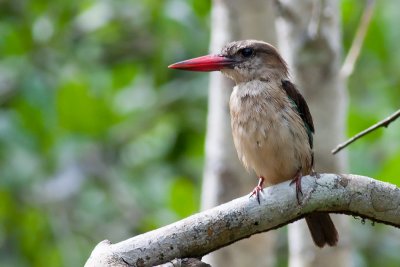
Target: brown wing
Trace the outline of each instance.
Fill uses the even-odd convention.
[[[301,94],[296,88],[294,84],[287,80],[282,80],[282,87],[290,99],[294,102],[297,107],[297,110],[300,116],[305,124],[306,127],[309,132],[308,134],[311,147],[313,146],[312,133],[314,133],[314,126],[311,114],[309,110],[309,108],[304,98]]]

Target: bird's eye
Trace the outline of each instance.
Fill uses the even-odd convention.
[[[247,58],[251,57],[254,53],[254,49],[250,48],[244,48],[240,50],[240,52],[242,56]]]

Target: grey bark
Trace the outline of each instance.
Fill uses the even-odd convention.
[[[202,193],[202,209],[205,210],[230,200],[251,191],[257,183],[256,176],[245,171],[238,159],[233,143],[230,123],[229,104],[229,97],[232,91],[233,83],[219,73],[212,73],[210,78],[209,91],[209,106],[206,143],[206,157]],[[247,39],[259,39],[275,44],[276,40],[274,13],[272,9],[273,1],[257,0],[214,0],[212,8],[211,33],[211,40],[210,49],[212,53],[218,53],[224,45],[234,40]],[[253,266],[273,266],[275,262],[275,256],[274,252],[276,233],[270,233],[262,235],[258,235],[220,250],[206,257],[205,261],[214,266],[245,266],[250,260]],[[258,261],[252,261],[255,257]]]
[[[303,217],[313,211],[343,213],[370,219],[377,222],[382,222],[400,228],[400,188],[388,183],[378,181],[368,177],[353,175],[321,174],[320,178],[306,176],[302,178],[303,194],[302,203],[298,206],[294,187],[289,185],[289,181],[266,188],[261,196],[261,204],[247,195],[206,211],[194,215],[182,220],[150,232],[145,233],[115,244],[107,240],[101,242],[97,245],[86,263],[84,267],[123,266],[130,266],[143,267],[166,263],[177,258],[199,257],[252,235],[278,228]],[[253,266],[260,259],[254,258],[248,261],[245,266]]]
[[[302,92],[309,105],[314,121],[316,131],[314,139],[316,171],[341,173],[346,171],[346,152],[335,156],[331,155],[331,150],[344,139],[347,103],[347,97],[345,87],[345,81],[339,77],[342,52],[342,44],[340,28],[340,2],[335,0],[306,0],[302,1],[292,0],[278,0],[278,6],[279,14],[277,19],[278,41],[280,50],[284,58],[288,63],[295,83]],[[333,266],[350,266],[350,259],[351,247],[349,237],[348,221],[346,217],[332,216],[339,233],[339,243],[337,247],[322,250],[315,248],[308,234],[307,225],[302,221],[289,226],[290,267]]]

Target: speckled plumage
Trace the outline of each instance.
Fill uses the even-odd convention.
[[[263,177],[267,185],[277,184],[284,181],[293,179],[298,171],[303,175],[312,173],[312,150],[308,141],[308,135],[304,123],[297,111],[294,103],[290,100],[285,92],[281,87],[281,83],[277,83],[273,81],[254,80],[246,83],[240,83],[234,87],[230,100],[231,123],[234,141],[239,157],[247,169],[253,169],[258,177]]]
[[[296,183],[296,192],[301,186],[301,176],[313,173],[314,158],[313,153],[313,139],[314,127],[310,111],[305,100],[290,81],[286,64],[274,47],[264,42],[249,40],[229,43],[222,51],[221,56],[233,59],[238,63],[220,71],[224,74],[234,80],[236,84],[230,98],[231,123],[234,142],[239,157],[246,168],[254,171],[260,179],[259,185],[254,189],[252,194],[258,196],[264,181],[267,186],[294,179]],[[318,213],[313,213],[305,218],[316,246],[322,247],[326,244],[332,246],[337,244],[338,234],[328,214]],[[253,52],[250,57],[244,57],[243,52],[244,48],[251,48]]]
[[[254,51],[254,55],[244,60],[237,59],[239,63],[230,68],[221,70],[225,75],[233,79],[236,84],[230,98],[231,123],[234,142],[240,159],[247,168],[254,170],[257,176],[264,178],[267,185],[275,184],[287,180],[293,179],[298,172],[304,175],[311,173],[313,168],[312,135],[308,131],[306,122],[303,120],[298,106],[285,90],[283,81],[290,84],[286,64],[274,47],[266,43],[252,40],[229,43],[222,51],[221,55],[228,57],[240,57],[240,50],[250,46]],[[301,104],[306,105],[304,98]],[[306,106],[307,115],[309,114],[308,107]],[[309,116],[313,130],[311,115]]]
[[[313,139],[314,127],[311,114],[305,100],[289,78],[287,65],[274,47],[265,42],[253,40],[244,40],[227,44],[219,55],[210,55],[175,63],[169,67],[173,68],[196,71],[210,71],[219,70],[236,83],[230,98],[231,124],[234,142],[239,157],[246,168],[255,172],[259,178],[259,183],[252,192],[251,196],[255,195],[260,203],[259,197],[264,181],[268,186],[289,180],[296,181],[296,191],[298,202],[301,191],[301,175],[313,174]],[[333,246],[338,243],[338,234],[328,214],[315,212],[306,216],[305,218],[316,246],[322,247],[326,244]]]

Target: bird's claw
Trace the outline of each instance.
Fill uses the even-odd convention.
[[[251,196],[255,195],[257,199],[257,201],[260,205],[260,195],[263,190],[264,177],[260,176],[262,177],[259,177],[259,181],[257,186],[254,188],[249,197],[253,197]]]
[[[251,197],[255,195],[256,198],[258,203],[260,204],[260,195],[263,190],[263,188],[259,185],[257,185],[252,191],[249,197]]]
[[[293,179],[290,183],[290,185],[294,184],[295,182],[296,194],[297,201],[299,205],[301,204],[300,197],[304,195],[303,194],[301,184],[301,180],[302,176],[300,171],[298,171]]]

